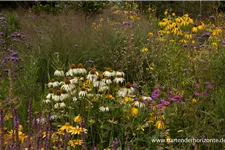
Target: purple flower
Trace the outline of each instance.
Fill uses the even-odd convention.
[[[117,148],[119,144],[119,142],[117,138],[115,138],[113,142],[113,146],[114,150],[117,150]]]
[[[132,87],[133,86],[135,89],[137,87],[137,83],[133,83]]]
[[[171,78],[172,81],[175,81],[177,79],[175,78]]]
[[[208,31],[207,33],[202,34],[202,37],[209,37],[211,35]]]
[[[163,110],[164,109],[164,105],[162,104],[158,104],[157,107]]]
[[[185,47],[188,47],[188,44],[184,44],[181,46]]]
[[[92,150],[97,150],[97,148],[94,144],[92,147]]]
[[[197,88],[197,90],[200,86],[197,82],[195,85],[195,88]]]
[[[210,85],[210,82],[204,82],[204,84],[209,85]]]
[[[215,17],[216,16],[212,15],[208,17],[211,19],[215,19]]]
[[[87,60],[86,63],[94,63],[94,61],[92,60]]]
[[[210,94],[206,92],[202,93],[205,95],[203,96],[210,96]]]
[[[225,45],[225,41],[223,39],[222,44],[223,45]]]
[[[161,100],[161,103],[164,105],[169,105],[170,103],[170,102],[165,100]]]
[[[199,95],[200,97],[200,93],[196,92],[193,94],[198,97]]]
[[[200,14],[199,13],[197,17],[200,18],[203,16]]]
[[[184,102],[180,102],[181,105],[184,105],[186,103]]]

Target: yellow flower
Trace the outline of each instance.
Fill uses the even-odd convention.
[[[134,118],[135,117],[138,115],[138,108],[134,107],[132,107],[131,110],[131,114]]]
[[[197,101],[195,98],[193,99],[192,100],[193,103],[197,103]]]
[[[183,130],[178,130],[177,133],[183,132]]]
[[[82,131],[82,128],[77,126],[78,127],[74,127],[69,130],[69,131],[72,135],[77,134],[79,135]]]
[[[149,37],[153,37],[153,33],[151,32],[149,32],[148,35]]]
[[[196,26],[192,28],[192,32],[194,33],[198,32],[198,28]]]
[[[143,47],[141,51],[143,52],[143,53],[148,51],[148,48],[144,47],[144,49]]]
[[[211,45],[214,47],[218,47],[218,44],[215,42],[214,41]]]
[[[192,34],[186,34],[184,35],[185,39],[192,39]]]
[[[196,28],[198,28],[198,30],[203,30],[203,25],[200,25]]]
[[[170,40],[171,43],[174,43],[176,41],[174,40]]]
[[[61,129],[60,127],[59,131],[63,131],[66,130],[66,132],[67,132],[73,128],[74,127],[69,124],[71,123],[65,123],[65,125],[61,126]]]
[[[80,124],[82,120],[82,117],[80,115],[80,114],[74,118],[74,122],[77,123],[79,123]]]
[[[106,93],[105,98],[113,100],[116,98],[111,95],[112,94],[107,94]]]
[[[144,127],[146,126],[141,126],[137,127],[136,131],[137,129],[137,131],[140,130],[144,131],[145,130]]]
[[[175,16],[177,14],[173,13],[172,12],[172,16]]]
[[[160,120],[158,120],[155,125],[158,129],[164,129],[165,127],[164,123]]]
[[[195,40],[192,40],[191,43],[194,44],[195,44]]]
[[[164,15],[167,15],[168,13],[167,9],[164,13]]]
[[[81,140],[70,140],[69,143],[70,146],[74,147],[78,145],[82,145],[83,143],[83,141]]]
[[[5,121],[9,120],[14,117],[13,116],[11,113],[7,113],[4,118],[4,122]]]
[[[132,100],[132,98],[127,96],[125,98],[124,96],[124,101],[127,102],[131,102]]]
[[[171,140],[170,136],[166,136],[166,140],[169,144],[171,141]]]

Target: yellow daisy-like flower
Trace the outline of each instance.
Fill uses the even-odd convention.
[[[124,97],[123,101],[124,99],[124,102],[131,102],[132,100],[132,98],[128,96]]]
[[[142,48],[141,52],[143,52],[143,53],[148,51],[148,48],[144,47],[145,48]]]
[[[173,13],[172,12],[172,16],[175,16],[177,14]]]
[[[161,120],[158,120],[155,125],[158,129],[164,129],[165,127],[164,121],[163,123]]]
[[[193,99],[192,100],[193,103],[197,103],[197,101],[195,98]]]
[[[79,135],[82,131],[82,128],[78,126],[76,127],[74,127],[69,130],[69,131],[72,135],[77,134]]]
[[[196,26],[192,28],[192,32],[194,33],[198,32],[198,28]]]
[[[151,32],[149,32],[148,35],[149,37],[153,37],[153,33]]]
[[[132,107],[131,110],[131,114],[134,118],[135,117],[138,115],[138,108],[134,107]]]
[[[168,10],[167,9],[164,13],[164,15],[167,15],[168,14]]]
[[[4,122],[5,121],[9,120],[13,118],[13,115],[11,113],[7,113],[4,118]]]
[[[78,116],[74,117],[74,122],[77,123],[81,123],[82,119],[82,116],[81,118],[80,113]]]
[[[78,139],[76,140],[70,140],[69,143],[70,146],[75,147],[78,145],[82,145],[83,143],[83,141]]]
[[[60,127],[59,131],[63,131],[66,130],[66,132],[67,132],[73,128],[72,124],[71,126],[70,123],[65,123],[65,125],[61,126],[61,129]]]
[[[218,47],[218,44],[215,42],[214,41],[211,45],[214,47]]]

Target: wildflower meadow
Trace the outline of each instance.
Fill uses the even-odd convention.
[[[22,2],[27,8],[15,7],[17,8],[0,9],[0,150],[207,150],[220,150],[225,149],[225,23],[224,2],[164,2],[112,1],[48,2],[44,3],[36,1],[31,3]]]

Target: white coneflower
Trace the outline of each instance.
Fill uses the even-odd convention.
[[[62,91],[61,96],[61,100],[64,100],[68,98],[69,96],[66,90],[62,89],[61,93]]]
[[[109,89],[109,87],[105,85],[103,86],[101,86],[100,85],[99,90],[105,91]]]
[[[47,104],[52,102],[48,99],[44,100],[43,99],[43,103]]]
[[[54,76],[60,77],[64,77],[64,73],[62,69],[63,68],[59,68],[54,72]]]
[[[97,73],[96,69],[92,68],[94,69],[90,69],[92,70],[88,73],[87,78],[88,80],[92,81],[92,82],[97,80],[98,76],[98,71]]]
[[[87,72],[85,68],[84,68],[82,64],[78,64],[77,68],[73,69],[73,74],[76,75],[83,75],[87,74]]]
[[[77,77],[73,77],[75,78],[70,79],[71,84],[75,84],[79,83],[79,81]]]
[[[132,96],[134,92],[135,91],[133,87],[131,87],[131,83],[129,82],[127,82],[124,88],[122,88],[118,91],[118,95],[122,97],[128,96]]]
[[[105,69],[107,70],[103,72],[103,76],[106,77],[111,77],[112,76],[112,72],[111,67],[110,69],[109,67]]]
[[[134,102],[134,106],[141,108],[142,108],[146,105],[142,102],[137,100],[137,101]]]
[[[50,88],[49,91],[48,96],[47,94],[46,99],[51,99],[52,98],[54,94],[52,93],[54,93],[54,89]]]
[[[78,95],[80,96],[78,97],[85,97],[87,94],[86,88],[82,87],[81,90]]]
[[[143,97],[141,96],[136,100],[135,100],[133,104],[134,104],[134,106],[141,108],[145,107],[145,103],[143,101]],[[136,99],[136,98],[135,97],[135,99]]]
[[[101,81],[103,77],[102,74],[99,74],[97,78],[97,80],[93,81],[93,86],[96,87],[104,86],[106,84]]]
[[[61,96],[61,90],[57,90],[55,94],[56,95],[53,95],[52,99],[57,102],[62,100],[63,98]]]
[[[109,85],[110,84],[112,83],[111,79],[107,78],[105,78],[101,81]]]
[[[93,82],[93,86],[96,87],[106,86],[105,85],[105,83],[101,81],[96,80],[96,81]]]
[[[65,82],[64,86],[63,84],[61,88],[67,91],[67,92],[71,92],[75,87],[75,85],[71,84],[69,79],[65,79],[64,84]]]
[[[56,103],[55,105],[54,103],[54,109],[58,109],[60,105],[58,104],[60,103]]]
[[[63,102],[62,102],[60,103],[59,104],[59,108],[65,108],[66,106],[67,105]]]
[[[50,88],[51,87],[55,88],[53,87],[58,87],[59,86],[59,82],[54,80],[52,80],[46,85]]]
[[[73,76],[73,72],[72,69],[69,69],[67,73],[66,71],[66,76],[69,77],[69,76],[72,77]]]
[[[118,77],[125,77],[125,73],[121,71],[116,71],[115,75]]]
[[[73,102],[77,102],[78,101],[77,97],[74,97],[72,98]]]
[[[142,95],[142,99],[146,101],[151,101],[153,99],[151,97],[143,96]]]
[[[116,77],[113,81],[117,84],[122,83],[126,80],[122,77]]]
[[[99,108],[100,112],[108,112],[109,111],[109,107],[107,106],[102,106],[100,107]]]

